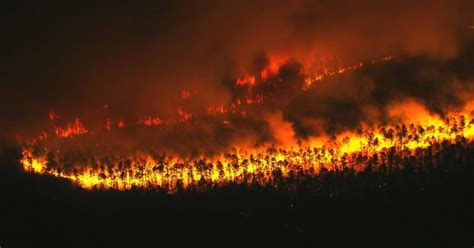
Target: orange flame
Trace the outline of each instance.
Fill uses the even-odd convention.
[[[160,118],[156,117],[153,117],[149,116],[144,119],[139,120],[137,123],[138,125],[151,126],[157,126],[161,124],[162,124],[162,122]]]
[[[213,159],[190,159],[179,157],[160,159],[153,158],[152,154],[144,153],[132,155],[126,159],[130,161],[128,166],[124,167],[121,159],[112,159],[112,164],[105,167],[78,164],[72,165],[74,169],[62,170],[48,166],[47,151],[40,153],[33,153],[32,147],[25,147],[21,161],[24,169],[32,172],[46,174],[69,179],[87,189],[97,188],[125,190],[137,187],[156,187],[163,188],[174,193],[178,187],[198,187],[204,182],[213,185],[224,185],[229,183],[248,184],[257,183],[263,185],[274,185],[276,173],[286,177],[300,173],[310,176],[317,175],[323,168],[327,170],[336,170],[349,166],[357,171],[362,169],[367,165],[357,162],[358,155],[370,157],[381,152],[387,153],[391,149],[401,156],[410,156],[415,155],[417,150],[426,148],[442,142],[455,143],[461,136],[472,141],[474,137],[474,121],[463,114],[458,118],[449,118],[448,123],[428,114],[415,119],[420,124],[386,126],[378,130],[368,130],[361,132],[348,132],[328,140],[314,139],[298,146],[270,147],[248,150],[239,150],[231,154],[224,153]],[[398,115],[396,108],[392,114]],[[60,152],[55,155],[60,156]]]
[[[237,86],[253,86],[255,83],[255,77],[253,76],[246,76],[243,78],[238,78],[236,82]]]
[[[59,137],[70,137],[75,135],[79,135],[83,134],[88,133],[88,131],[81,122],[79,118],[76,118],[74,122],[72,123],[67,123],[65,127],[64,128],[58,127],[55,130],[56,135]]]

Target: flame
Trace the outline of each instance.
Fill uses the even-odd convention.
[[[238,78],[236,81],[236,85],[239,86],[253,86],[255,83],[255,77],[253,76],[246,76],[242,78]]]
[[[22,158],[20,161],[23,166],[24,170],[29,171],[31,171],[37,173],[41,173],[46,166],[47,161],[45,157],[41,156],[34,156],[32,150],[28,149],[23,149],[22,154]]]
[[[474,136],[474,123],[469,114],[470,110],[466,109],[460,112],[451,113],[451,117],[444,120],[430,113],[419,102],[409,99],[389,107],[389,117],[395,122],[391,125],[379,126],[367,126],[360,132],[349,131],[333,137],[318,137],[303,142],[294,140],[291,125],[284,122],[281,116],[269,116],[269,125],[275,135],[278,144],[266,144],[256,148],[237,147],[231,152],[223,152],[210,158],[202,157],[198,159],[175,156],[161,157],[152,152],[134,151],[129,154],[111,155],[106,165],[92,154],[83,155],[89,158],[64,166],[63,155],[60,150],[51,150],[47,147],[42,147],[35,141],[48,139],[48,134],[44,132],[23,148],[21,163],[25,171],[65,178],[87,189],[96,188],[126,190],[136,187],[154,187],[173,192],[180,188],[199,187],[203,185],[250,184],[256,183],[263,185],[278,186],[276,181],[278,177],[288,177],[299,174],[314,176],[324,169],[338,170],[348,166],[358,171],[364,169],[365,165],[357,160],[357,156],[369,157],[386,153],[393,150],[400,156],[416,155],[417,151],[443,142],[454,143],[462,136],[471,142]],[[265,95],[249,94],[234,99],[229,105],[209,106],[202,115],[233,114],[245,117],[250,113],[244,107],[251,104],[261,104],[272,99]],[[351,65],[330,67],[323,65],[312,71],[305,71],[305,86],[300,90],[306,90],[316,82],[328,77],[364,67],[363,62]],[[173,125],[192,120],[194,116],[182,107],[177,108],[178,119],[169,119],[163,120],[158,117],[150,115],[129,123],[145,126]],[[67,123],[65,127],[56,127],[54,131],[58,137],[63,138],[84,134],[89,132],[77,117],[72,123]],[[271,59],[270,64],[260,72],[260,79],[264,80],[277,71],[281,61]],[[249,90],[257,83],[255,75],[248,75],[235,81],[236,86],[249,86]],[[119,128],[125,128],[125,120],[114,121],[107,117],[104,128],[110,131],[115,124]],[[190,91],[182,91],[181,96],[184,101],[191,96]],[[371,62],[376,63],[392,60],[391,55]],[[57,113],[50,112],[49,118],[52,122],[58,118]],[[224,125],[231,125],[225,115],[220,121]]]
[[[275,175],[280,173],[283,178],[301,173],[311,176],[317,175],[323,168],[330,170],[337,170],[349,165],[357,171],[363,169],[365,165],[358,163],[355,155],[361,154],[367,157],[394,149],[399,156],[408,155],[416,155],[415,151],[445,142],[453,143],[461,137],[465,138],[470,141],[474,138],[474,121],[464,113],[457,118],[451,117],[444,121],[428,114],[423,114],[415,120],[418,124],[384,126],[378,130],[366,130],[362,132],[348,132],[324,141],[320,140],[312,140],[296,146],[287,145],[280,147],[268,147],[248,150],[242,149],[230,154],[226,153],[220,154],[216,159],[190,159],[178,157],[172,157],[156,159],[151,154],[145,153],[131,155],[127,158],[129,165],[124,167],[122,159],[114,158],[111,165],[94,167],[90,164],[79,164],[72,165],[74,169],[62,170],[48,166],[47,151],[35,154],[32,147],[24,147],[22,155],[21,163],[26,171],[51,175],[68,179],[87,189],[96,188],[126,190],[136,187],[155,187],[165,189],[171,193],[179,188],[198,187],[204,182],[210,185],[224,185],[229,183],[246,184],[257,183],[263,185],[275,185]],[[398,109],[394,109],[394,115],[397,114]],[[57,152],[56,156],[60,157],[61,153]],[[413,101],[406,104],[413,105]],[[88,163],[94,158],[90,158]]]
[[[162,122],[160,118],[157,117],[153,117],[149,116],[143,119],[138,120],[137,124],[139,125],[150,126],[157,126],[162,124]]]
[[[185,112],[183,108],[181,106],[180,109],[179,107],[177,111],[179,115],[180,117],[181,115],[182,120],[188,120],[192,118],[192,114]]]
[[[346,72],[356,70],[364,67],[364,63],[360,62],[355,64],[349,65],[342,65],[335,67],[328,66],[324,63],[318,67],[314,68],[314,72],[306,72],[309,76],[305,80],[305,84],[303,90],[309,89],[315,82],[320,81],[326,78],[346,73]],[[391,56],[387,56],[380,59],[371,61],[372,64],[378,64],[376,63],[386,62],[394,59],[395,57]]]
[[[65,127],[56,127],[55,132],[58,137],[69,137],[83,134],[88,133],[88,131],[84,126],[78,117],[77,117],[73,123],[67,123]]]
[[[206,114],[211,115],[227,113],[228,111],[226,107],[222,105],[218,106],[214,106],[208,107],[207,112],[206,110]]]

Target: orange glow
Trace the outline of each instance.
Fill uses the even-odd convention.
[[[111,122],[110,118],[107,118],[106,123],[106,128],[107,130],[111,130],[112,123]]]
[[[65,127],[57,127],[55,130],[56,135],[59,137],[69,137],[83,134],[88,133],[88,131],[81,122],[79,118],[76,118],[74,122],[72,123],[67,123]]]
[[[107,118],[106,121],[105,126],[106,130],[111,130],[113,126],[115,126],[119,128],[124,128],[125,126],[125,121],[121,120],[119,120],[115,122],[114,122],[109,118]]]
[[[449,122],[442,121],[435,117],[428,114],[423,114],[424,109],[420,108],[414,103],[409,102],[403,108],[409,109],[415,106],[415,111],[421,111],[421,115],[415,119],[413,124],[385,126],[380,129],[367,130],[355,133],[349,132],[338,135],[335,139],[316,139],[297,145],[288,144],[278,147],[265,147],[250,150],[240,149],[231,154],[224,153],[212,159],[190,159],[182,157],[170,157],[159,161],[155,160],[151,154],[145,153],[130,154],[128,167],[123,167],[123,158],[110,158],[112,165],[93,167],[89,164],[80,163],[71,166],[76,170],[59,170],[55,167],[48,167],[47,149],[39,153],[33,153],[33,147],[25,147],[21,161],[24,169],[31,172],[51,175],[68,179],[87,189],[97,188],[125,190],[135,187],[154,187],[166,189],[170,193],[175,192],[178,187],[198,187],[203,179],[207,184],[218,185],[224,185],[230,183],[246,184],[257,183],[263,185],[274,185],[274,176],[277,171],[283,178],[296,173],[303,173],[309,176],[317,175],[323,167],[328,170],[340,169],[345,166],[350,166],[357,171],[363,169],[366,165],[357,163],[356,154],[368,156],[393,149],[401,156],[414,155],[417,149],[423,149],[442,142],[454,143],[459,137],[463,137],[470,141],[474,138],[474,125],[468,114],[461,115],[457,114],[458,118],[449,117]],[[399,109],[394,108],[393,115],[402,115]],[[59,151],[54,156],[61,157]],[[92,156],[88,161],[96,160]]]
[[[237,86],[253,86],[255,83],[255,77],[253,76],[247,76],[243,78],[238,78],[236,82]]]
[[[53,111],[50,111],[48,116],[51,121],[55,120],[59,118],[58,114]]]
[[[153,117],[149,116],[143,119],[140,119],[137,123],[138,125],[151,126],[157,126],[161,124],[162,124],[162,122],[160,118],[156,117]]]
[[[41,173],[45,167],[47,162],[45,158],[42,156],[37,156],[39,157],[33,156],[32,150],[24,149],[22,152],[23,157],[20,161],[23,166],[24,170],[29,171],[31,171],[37,173]]]
[[[267,79],[270,74],[274,74],[278,72],[279,68],[283,65],[286,60],[287,59],[283,59],[283,58],[270,55],[268,59],[269,59],[269,63],[260,73],[260,79],[265,80]],[[248,76],[245,78],[249,78]],[[236,83],[239,84],[239,83],[240,82]]]
[[[271,71],[270,72],[274,73],[278,72],[279,69],[284,63],[287,59],[282,57],[271,55],[269,57],[269,64],[267,68]]]
[[[184,100],[186,100],[190,98],[191,94],[191,92],[187,90],[183,90],[181,93],[181,98]]]
[[[125,126],[125,122],[123,120],[119,120],[118,122],[117,120],[117,127],[120,128],[124,128]]]
[[[183,108],[181,107],[177,109],[179,110],[177,111],[179,115],[182,119],[183,120],[188,120],[192,118],[192,114],[185,112]]]
[[[268,73],[267,69],[263,69],[260,74],[260,78],[263,80],[266,80],[268,76]]]
[[[214,106],[208,107],[207,112],[206,110],[206,114],[210,115],[221,114],[228,112],[227,108],[225,106],[221,105],[222,106]]]
[[[358,163],[355,157],[360,156],[368,157],[393,150],[400,156],[415,155],[417,150],[427,148],[443,142],[454,143],[462,136],[471,142],[474,138],[474,123],[470,114],[474,108],[474,104],[468,105],[465,110],[449,114],[450,118],[444,119],[432,114],[420,103],[411,99],[388,106],[387,112],[392,124],[377,126],[362,123],[362,132],[348,131],[333,137],[321,136],[302,141],[296,140],[291,124],[287,123],[280,114],[272,114],[265,117],[274,136],[274,143],[261,145],[256,148],[239,143],[230,151],[221,151],[209,158],[191,158],[171,155],[163,157],[155,155],[161,151],[132,151],[128,154],[111,154],[106,164],[93,154],[84,154],[82,158],[69,163],[65,169],[62,151],[41,146],[39,140],[47,141],[48,133],[43,131],[33,142],[27,142],[23,150],[21,164],[26,171],[65,178],[87,189],[96,188],[126,190],[136,187],[146,188],[151,187],[161,188],[174,193],[178,188],[199,187],[203,182],[207,185],[246,184],[275,185],[275,172],[284,178],[301,173],[308,176],[316,176],[322,169],[337,170],[349,166],[357,171],[364,169],[365,164]],[[254,112],[245,108],[252,104],[261,104],[271,100],[268,96],[255,93],[236,97],[230,104],[206,107],[202,115],[223,115],[219,123],[228,127],[234,124],[226,118],[230,114],[246,117]],[[363,62],[354,65],[330,67],[323,66],[312,72],[305,72],[305,84],[302,90],[306,90],[316,82],[327,77],[340,74],[363,67]],[[194,116],[182,107],[177,108],[178,119],[169,119],[163,120],[158,117],[148,116],[133,123],[144,126],[176,125],[196,118],[196,124],[199,116]],[[73,123],[67,123],[65,127],[56,127],[54,133],[59,137],[69,137],[89,132],[77,117]],[[256,82],[254,76],[246,76],[236,81],[237,86],[253,86]],[[125,120],[113,121],[109,117],[105,121],[105,128],[109,131],[115,124],[119,128],[125,128]],[[274,73],[273,62],[260,74],[262,80],[268,79],[269,73]],[[183,91],[181,95],[184,101],[191,95],[188,91]],[[393,59],[389,56],[371,63],[376,63]]]
[[[41,133],[38,137],[39,140],[46,140],[48,138],[48,134],[45,132],[41,132]]]
[[[356,70],[361,68],[365,65],[361,62],[356,64],[336,67],[332,67],[324,65],[323,65],[319,67],[315,68],[315,72],[310,73],[308,72],[308,76],[305,80],[305,84],[303,90],[306,90],[310,88],[315,82],[320,81],[328,77],[346,73],[346,72]],[[392,56],[387,56],[378,60],[374,60],[370,63],[374,64],[389,61],[395,58]]]

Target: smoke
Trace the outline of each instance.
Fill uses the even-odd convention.
[[[433,115],[443,118],[451,112],[461,111],[469,101],[472,101],[474,80],[474,65],[472,59],[468,57],[474,52],[473,42],[467,46],[458,48],[461,55],[449,59],[428,57],[421,55],[407,55],[402,58],[396,59],[387,63],[367,66],[359,70],[325,80],[314,87],[310,91],[295,97],[286,107],[283,112],[286,120],[292,123],[297,135],[304,138],[323,133],[333,134],[358,128],[363,124],[374,124],[394,121],[390,114],[393,108],[408,101],[417,102]],[[410,104],[403,109],[410,111]]]
[[[8,35],[1,42],[3,58],[1,75],[2,87],[0,127],[5,135],[39,132],[48,126],[47,113],[51,110],[57,111],[65,121],[79,115],[89,123],[96,122],[105,105],[110,106],[106,115],[133,120],[150,115],[166,119],[177,117],[177,108],[183,108],[194,116],[212,106],[228,105],[247,96],[270,95],[272,100],[247,111],[251,115],[237,117],[230,113],[222,117],[196,118],[197,122],[163,130],[153,135],[130,130],[118,135],[122,141],[136,138],[142,146],[168,147],[179,152],[198,154],[204,149],[213,150],[245,144],[256,146],[265,143],[279,143],[358,128],[362,123],[369,124],[390,120],[390,106],[411,99],[426,107],[430,113],[442,116],[449,110],[462,108],[473,94],[473,59],[472,31],[466,28],[474,23],[472,1],[345,1],[294,1],[155,1],[66,4],[62,2],[18,3],[4,9],[2,26]],[[302,93],[307,72],[321,61],[347,64],[369,62],[362,69],[322,80]],[[256,85],[250,90],[235,86],[236,79],[254,74]],[[259,77],[261,71],[277,59],[281,63],[265,80]],[[391,54],[396,57],[395,61],[371,65],[369,61]],[[190,92],[190,98],[184,101],[181,96],[183,90]]]

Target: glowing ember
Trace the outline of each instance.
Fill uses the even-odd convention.
[[[179,116],[181,116],[183,120],[188,120],[192,118],[192,114],[185,112],[183,108],[181,107],[180,107],[177,112],[178,112]]]
[[[162,124],[162,122],[160,118],[156,117],[153,117],[149,116],[144,119],[139,120],[137,123],[138,125],[151,126],[157,126],[161,124]]]

